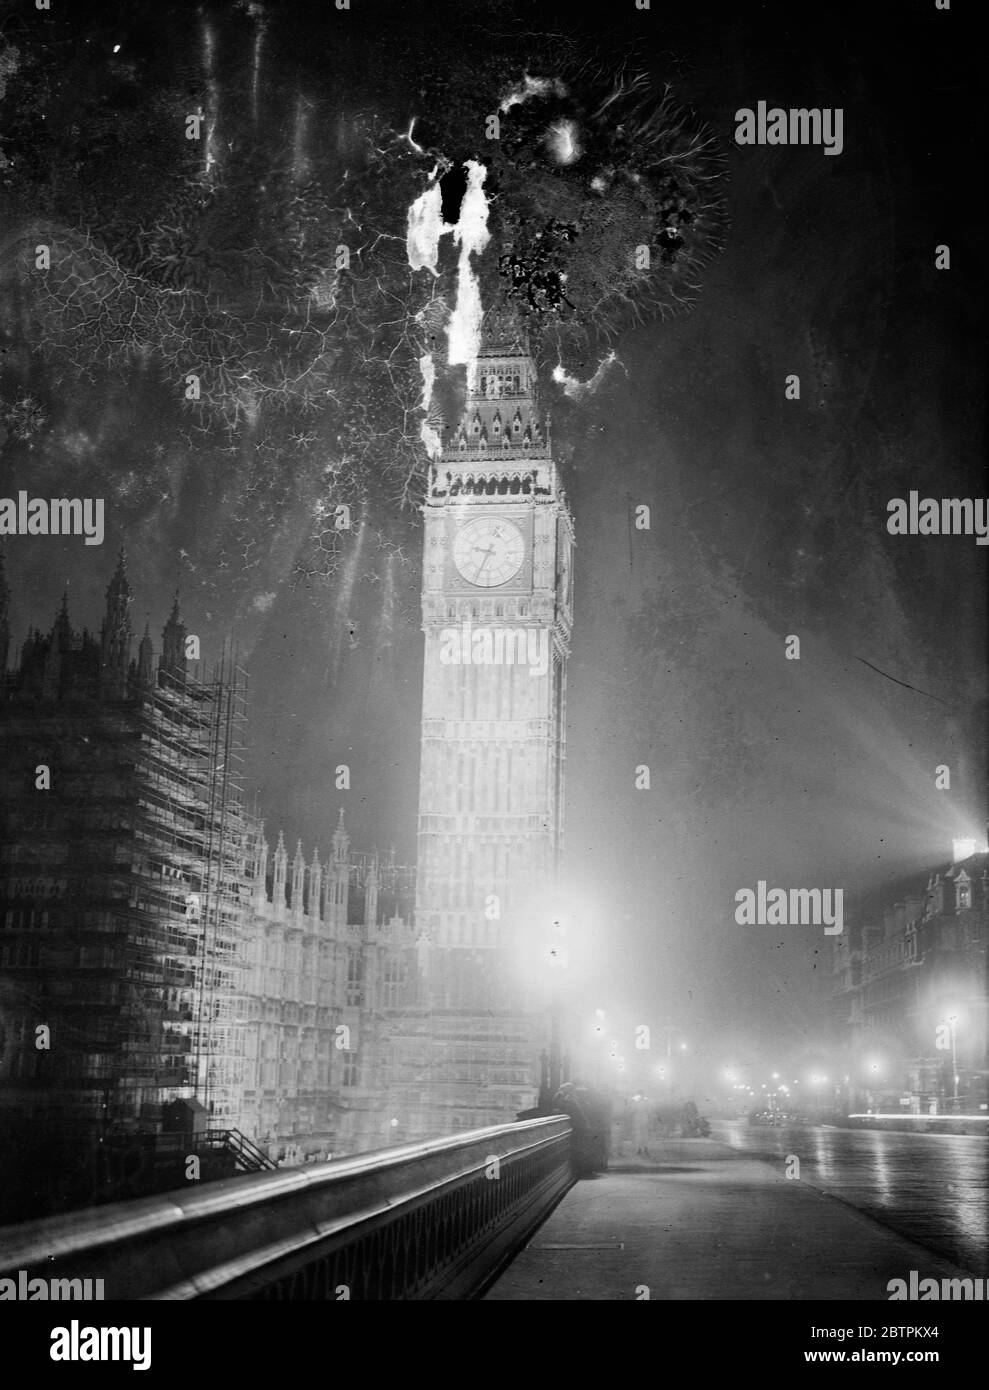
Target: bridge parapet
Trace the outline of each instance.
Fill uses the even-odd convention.
[[[569,1118],[533,1119],[299,1168],[211,1183],[194,1190],[115,1204],[0,1229],[0,1277],[103,1279],[105,1299],[168,1300],[398,1300],[465,1299],[477,1295],[558,1202],[574,1181]]]

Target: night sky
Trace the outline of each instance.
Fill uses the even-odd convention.
[[[15,536],[5,547],[16,645],[31,623],[47,628],[67,581],[74,622],[97,629],[117,547],[127,547],[137,637],[147,617],[157,638],[178,585],[184,617],[209,657],[232,630],[251,676],[249,777],[270,828],[325,848],[342,802],[355,843],[414,859],[421,673],[418,499],[425,470],[408,322],[453,283],[456,254],[446,238],[437,282],[424,288],[404,259],[405,214],[436,162],[495,159],[482,120],[505,85],[566,69],[576,106],[630,55],[656,94],[668,82],[688,128],[710,135],[712,209],[688,228],[669,284],[643,297],[641,324],[614,298],[596,318],[578,296],[570,318],[535,320],[543,394],[577,527],[576,614],[568,693],[566,890],[580,906],[573,997],[631,1025],[674,1023],[709,1060],[809,1053],[823,1046],[831,945],[819,927],[738,927],[733,895],[758,883],[853,891],[948,859],[953,835],[985,832],[986,550],[969,537],[892,537],[885,527],[891,497],[984,497],[984,133],[970,20],[926,3],[727,7],[607,6],[588,20],[557,4],[392,5],[356,0],[348,12],[321,5],[84,5],[85,16],[7,5],[0,26],[2,326],[0,494],[105,496],[106,544]],[[497,294],[499,241],[518,235],[527,188],[573,217],[580,172],[536,169],[528,146],[497,151],[497,230],[483,267],[482,290]],[[758,103],[844,109],[844,151],[734,145],[734,112]],[[587,381],[610,346],[618,356],[595,390],[570,399],[549,378],[556,362]],[[203,173],[204,145],[182,138],[186,112],[214,119],[214,167]],[[42,287],[26,249],[50,241],[56,271]],[[361,247],[352,281],[333,280],[333,248]],[[107,286],[111,310],[71,316],[95,282]],[[207,401],[186,403],[181,382],[203,362]],[[575,241],[568,284],[591,284],[583,238]],[[354,529],[336,536],[327,515],[340,500],[353,505]],[[334,791],[333,768],[350,763],[352,790]],[[951,245],[951,271],[934,270],[936,244]],[[608,164],[602,129],[583,157]],[[935,767],[951,766],[952,791],[935,791]],[[651,507],[651,531],[631,525],[640,504]],[[801,400],[784,399],[789,373],[800,374]],[[638,764],[650,765],[651,790],[635,790]],[[789,634],[800,636],[801,660],[784,659]]]

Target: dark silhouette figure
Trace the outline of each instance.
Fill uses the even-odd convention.
[[[577,1176],[586,1177],[607,1170],[610,1147],[611,1105],[608,1098],[577,1081],[564,1083],[553,1098],[554,1110],[569,1115],[573,1128],[573,1144]]]

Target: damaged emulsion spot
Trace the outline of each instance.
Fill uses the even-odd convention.
[[[459,221],[462,204],[468,185],[468,170],[466,164],[456,164],[439,179],[441,198],[442,221],[449,226],[455,226]]]
[[[437,278],[440,238],[448,233],[459,248],[456,299],[446,323],[448,348],[447,365],[465,365],[475,358],[479,349],[483,308],[478,277],[472,258],[481,254],[491,238],[488,229],[488,201],[483,187],[487,173],[485,165],[472,159],[451,168],[437,180],[435,168],[425,191],[409,206],[407,218],[407,257],[412,271],[427,269]],[[430,457],[437,457],[442,443],[431,417],[437,369],[430,351],[418,359],[423,388],[419,406],[425,416],[420,426],[420,437]]]
[[[564,305],[574,308],[566,293],[567,274],[563,267],[562,248],[577,238],[579,230],[575,224],[551,220],[529,240],[526,249],[503,254],[499,259],[499,273],[507,282],[507,296],[521,301],[527,312],[541,314],[560,311]]]

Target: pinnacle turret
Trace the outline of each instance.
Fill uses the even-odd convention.
[[[103,693],[115,696],[123,695],[125,691],[132,636],[129,613],[132,595],[125,568],[125,551],[120,549],[117,565],[106,592],[106,607],[100,635],[100,688]]]
[[[333,834],[332,841],[333,859],[338,862],[346,859],[349,847],[350,837],[344,825],[344,808],[340,807],[338,824]]]
[[[162,638],[162,653],[158,669],[176,680],[184,681],[186,674],[185,641],[187,633],[186,627],[181,619],[178,592],[176,589],[171,614],[163,629]]]
[[[138,649],[137,672],[137,678],[140,685],[145,688],[151,684],[152,678],[154,651],[151,639],[149,623],[146,622],[144,632]]]

